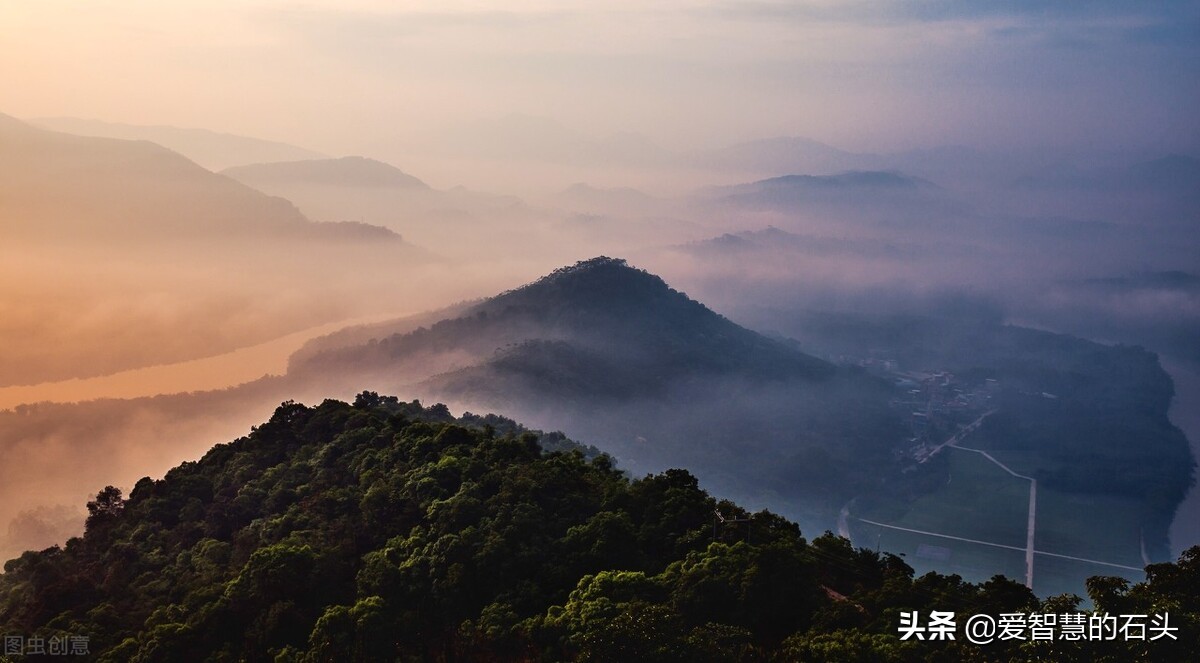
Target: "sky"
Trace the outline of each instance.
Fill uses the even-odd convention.
[[[445,139],[513,114],[545,118],[590,138],[633,131],[671,149],[723,146],[737,141],[784,135],[811,137],[849,150],[884,151],[953,144],[979,147],[1104,149],[1133,147],[1185,152],[1200,147],[1200,1],[1062,3],[1025,0],[834,0],[662,2],[529,0],[500,3],[462,2],[195,0],[0,0],[0,112],[20,117],[72,116],[119,122],[199,127],[289,142],[333,154],[363,153],[388,157],[406,150],[435,150]]]

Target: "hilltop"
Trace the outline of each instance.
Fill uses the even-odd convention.
[[[475,409],[504,409],[540,427],[572,429],[637,472],[684,465],[723,490],[782,506],[792,514],[810,508],[785,496],[815,496],[819,521],[832,522],[825,503],[855,486],[874,484],[895,471],[890,449],[903,438],[896,418],[887,410],[888,384],[852,369],[839,369],[798,349],[795,343],[767,337],[740,326],[673,289],[660,278],[615,258],[597,257],[558,270],[530,284],[477,303],[427,327],[341,347],[306,353],[292,365],[289,376],[410,392]]]
[[[611,356],[615,360],[629,363],[632,371],[647,366],[647,379],[679,373],[725,373],[758,371],[766,375],[818,379],[832,376],[833,366],[741,327],[668,286],[660,277],[629,266],[625,260],[599,257],[557,270],[531,284],[496,296],[469,307],[459,315],[436,323],[426,330],[390,336],[368,346],[346,349],[316,360],[366,364],[400,358],[419,349],[452,348],[489,354],[506,346],[533,339],[561,340]]]
[[[1095,659],[1090,643],[1002,641],[982,649],[961,640],[900,642],[896,629],[899,610],[996,614],[1074,611],[1079,602],[1063,597],[1041,605],[1027,589],[1000,576],[978,586],[933,573],[917,578],[901,558],[859,549],[829,534],[808,541],[794,524],[767,511],[754,513],[704,492],[692,475],[679,469],[630,481],[605,456],[588,457],[561,435],[537,433],[501,417],[452,416],[443,405],[425,407],[364,391],[352,405],[329,400],[314,408],[288,402],[249,434],[169,471],[161,480],[141,479],[127,497],[109,485],[91,503],[85,536],[8,562],[0,579],[0,630],[58,643],[64,636],[83,638],[96,661],[124,661],[529,660],[762,661],[855,656],[872,660],[1005,660],[1035,656],[1067,661]],[[1099,610],[1154,614],[1168,604],[1180,641],[1103,642],[1104,650],[1180,661],[1196,647],[1195,589],[1200,549],[1192,549],[1176,564],[1155,565],[1150,582],[1133,588],[1101,578],[1087,587]]]
[[[522,329],[533,323],[544,337],[569,339],[570,343],[608,356],[613,362],[630,369],[633,385],[644,386],[684,374],[745,375],[758,379],[791,378],[817,380],[830,378],[835,371],[831,365],[735,324],[670,287],[660,277],[629,266],[624,260],[600,257],[560,269],[528,286],[505,293],[474,307],[467,315],[491,319],[491,325]]]

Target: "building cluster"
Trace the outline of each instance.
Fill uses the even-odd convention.
[[[911,436],[900,455],[919,460],[927,457],[936,446],[944,442],[945,437],[994,407],[1000,384],[996,379],[965,381],[946,371],[902,371],[895,359],[874,358],[854,359],[849,362],[892,381],[900,393],[892,401],[892,406],[903,415],[908,423]]]
[[[926,458],[948,436],[993,407],[999,387],[999,381],[990,378],[969,384],[957,379],[951,372],[939,372],[897,374],[892,378],[903,393],[893,401],[893,406],[904,413],[909,423],[911,435],[905,455],[918,460]]]

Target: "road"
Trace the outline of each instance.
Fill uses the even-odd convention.
[[[1034,538],[1036,526],[1036,509],[1037,483],[1036,479],[1030,479],[1030,492],[1028,508],[1027,534],[1026,553],[1026,566],[1027,572],[1026,583],[1028,587],[1032,589],[1033,585],[1034,557]]]
[[[954,446],[964,437],[977,429],[987,417],[998,411],[995,408],[984,413],[950,437],[946,441],[935,447],[931,451],[917,462],[922,463],[927,461],[947,446]]]
[[[1025,550],[1024,548],[1008,545],[961,537],[897,526],[860,518],[856,518],[858,521],[886,528],[940,538],[977,544],[1019,551]]]
[[[955,445],[963,437],[977,429],[987,417],[996,412],[995,408],[982,414],[975,420],[961,429],[945,441],[933,449],[917,462],[923,463],[948,445]],[[840,511],[837,523],[838,535],[848,540],[852,540],[848,524],[850,510],[857,498],[848,501]]]
[[[1090,563],[1135,571],[1144,571],[1142,568],[1036,550],[1035,543],[1037,504],[1037,480],[1033,477],[1018,473],[983,450],[961,446],[960,443],[964,437],[978,428],[986,418],[998,410],[993,409],[986,412],[945,441],[934,448],[917,462],[923,463],[946,447],[950,447],[979,454],[1014,477],[1030,482],[1028,505],[1027,534],[1025,547],[1014,546],[897,526],[859,518],[855,520],[886,528],[940,538],[1025,552],[1026,577],[1025,582],[1026,586],[1032,589],[1034,576],[1035,556],[1040,555]],[[841,509],[838,520],[838,529],[841,536],[849,538],[849,513],[853,500]],[[1143,557],[1146,557],[1143,542]]]
[[[1029,555],[1029,549],[1020,547],[949,535],[934,532],[896,526],[866,519],[856,518],[858,521],[885,528],[909,532],[934,537],[971,543],[1018,551],[1026,551]],[[1144,571],[1143,568],[1135,567],[1097,560],[1066,555],[1044,551],[1033,550],[1032,554],[1065,559],[1136,571]]]
[[[1032,589],[1033,585],[1034,561],[1035,548],[1034,543],[1036,527],[1036,512],[1037,482],[1035,478],[1017,473],[985,451],[978,449],[963,447],[957,444],[957,440],[952,438],[953,442],[946,442],[957,449],[978,453],[1014,477],[1030,481],[1030,491],[1028,503],[1027,540],[1025,549],[1026,573],[1026,586]]]

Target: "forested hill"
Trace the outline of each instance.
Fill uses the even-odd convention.
[[[408,334],[398,334],[373,343],[315,355],[309,363],[322,372],[386,365],[414,356],[438,352],[462,352],[489,361],[497,350],[511,349],[529,341],[554,341],[568,344],[570,353],[601,356],[607,368],[622,372],[622,381],[631,388],[663,384],[692,374],[745,375],[755,379],[776,378],[823,379],[835,373],[833,365],[739,326],[668,286],[661,278],[630,266],[622,259],[599,257],[557,270],[529,285],[499,295],[475,305],[462,314]],[[606,384],[615,378],[610,375],[581,375],[576,378]]]
[[[485,300],[429,327],[310,355],[289,367],[289,378],[326,382],[335,378],[352,390],[364,385],[381,392],[403,391],[470,409],[511,413],[544,428],[569,430],[617,457],[624,467],[643,472],[683,466],[725,492],[780,509],[797,518],[802,507],[829,527],[842,503],[898,471],[892,451],[904,438],[899,420],[887,407],[892,385],[855,369],[838,368],[787,343],[743,328],[672,288],[660,278],[615,258],[599,257],[557,270],[530,284]]]
[[[902,559],[859,549],[829,534],[807,541],[795,525],[766,511],[753,514],[710,496],[682,469],[630,481],[605,455],[588,455],[560,435],[539,435],[498,416],[453,418],[443,405],[426,408],[364,391],[353,405],[329,400],[314,408],[285,402],[265,424],[156,480],[139,480],[127,499],[109,486],[90,504],[85,537],[8,562],[0,579],[0,633],[24,639],[85,638],[93,659],[103,661],[562,661],[659,661],[1186,660],[1199,649],[1200,547],[1189,552],[1180,563],[1150,566],[1148,584],[1127,588],[1120,581],[1097,579],[1087,588],[1100,610],[1138,614],[1169,610],[1180,640],[1120,642],[1004,641],[979,648],[964,640],[900,642],[897,632],[900,611],[955,610],[959,615],[1071,611],[1075,604],[1061,597],[1040,605],[1025,587],[1000,577],[978,586],[933,573],[916,579]]]

